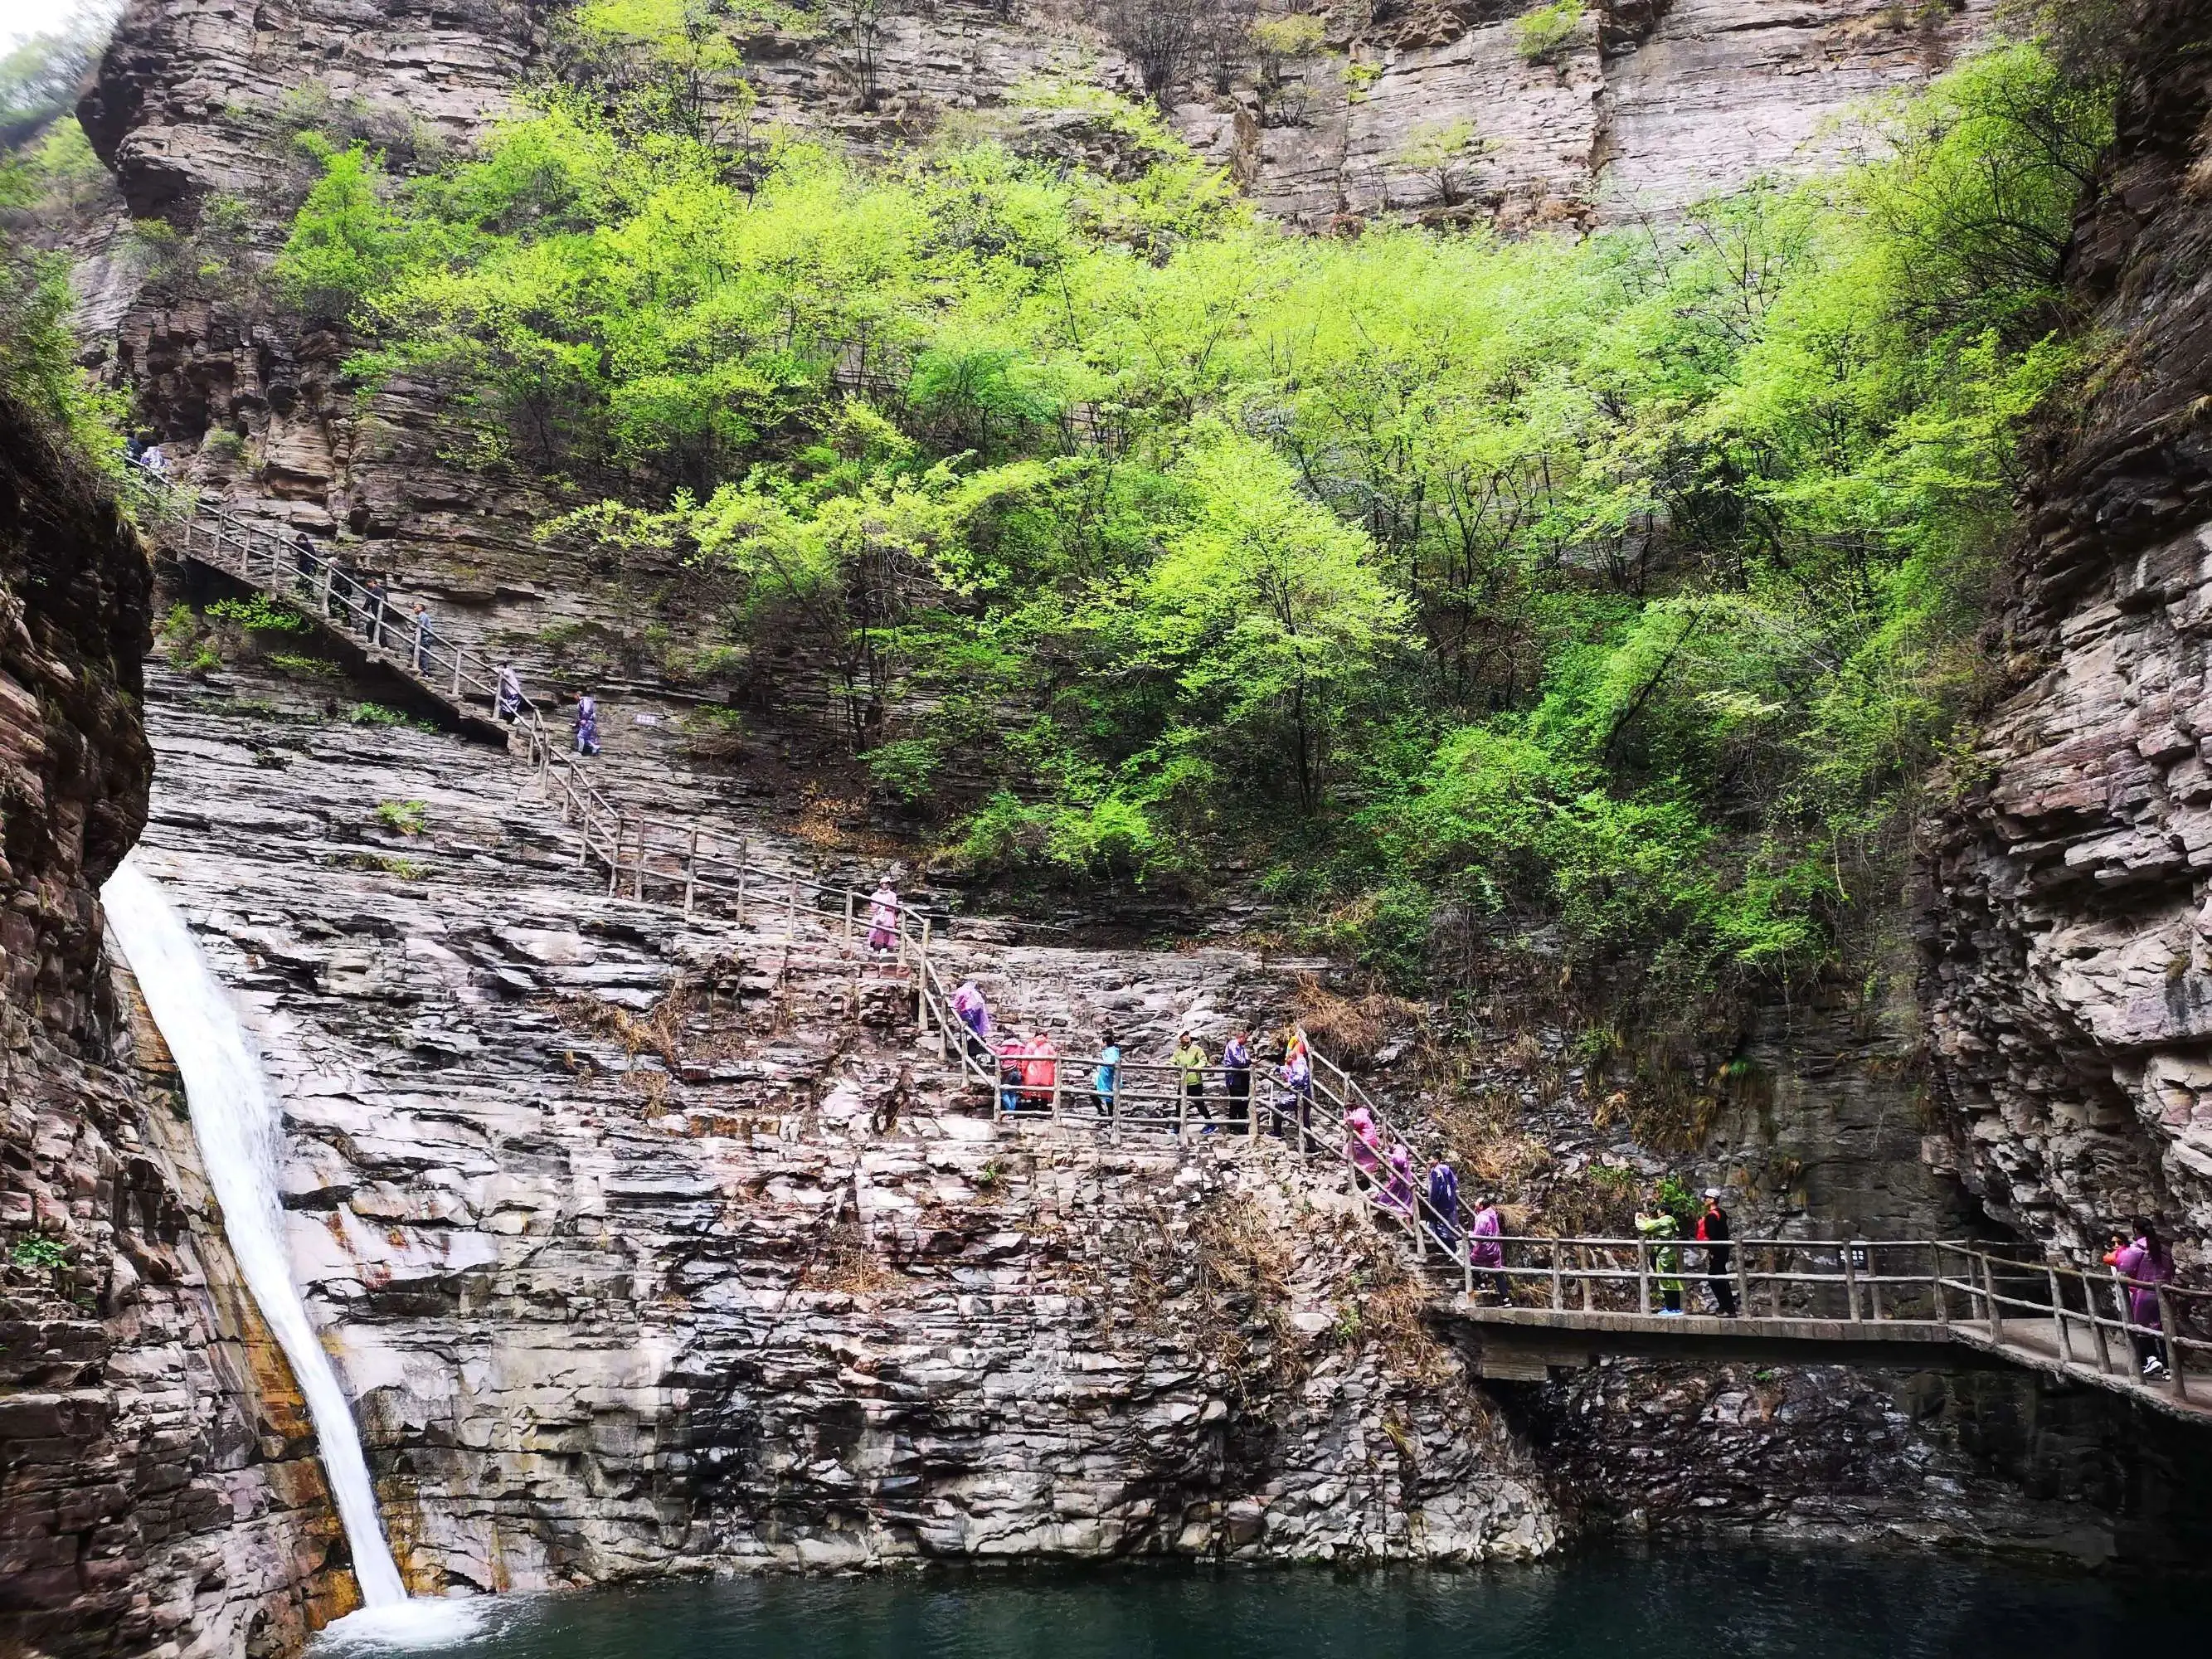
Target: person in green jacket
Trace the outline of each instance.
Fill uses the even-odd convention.
[[[1658,1275],[1663,1305],[1662,1315],[1679,1316],[1682,1312],[1681,1249],[1679,1241],[1679,1225],[1674,1217],[1662,1206],[1657,1206],[1653,1213],[1638,1212],[1634,1218],[1638,1234],[1656,1240],[1650,1250],[1651,1267]]]
[[[1170,1064],[1175,1066],[1187,1115],[1204,1116],[1211,1127],[1212,1113],[1206,1103],[1203,1085],[1206,1054],[1190,1032],[1185,1031],[1179,1036],[1178,1045],[1170,1055]]]

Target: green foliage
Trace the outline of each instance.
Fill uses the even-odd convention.
[[[52,1271],[69,1265],[68,1248],[53,1239],[32,1234],[17,1239],[10,1248],[9,1261],[17,1267],[41,1271]]]
[[[100,387],[75,361],[79,349],[69,324],[75,306],[66,254],[25,251],[10,239],[0,238],[0,392],[94,468],[119,477],[123,422],[129,410],[125,396]]]
[[[578,503],[542,528],[617,565],[686,565],[738,656],[803,643],[881,791],[939,818],[947,847],[975,864],[1146,881],[1249,848],[1312,923],[1396,976],[1469,976],[1508,957],[1636,1024],[1694,1022],[1717,997],[1831,961],[1862,898],[1897,884],[1912,793],[1972,695],[1990,556],[2010,512],[2018,436],[2077,369],[2055,265],[2078,189],[2109,137],[2109,96],[2032,45],[2010,45],[1870,115],[1872,161],[1824,181],[1754,188],[1689,211],[1678,228],[1519,243],[1378,228],[1353,240],[1298,240],[1255,221],[1163,133],[1140,179],[1033,166],[988,143],[869,168],[788,140],[729,155],[675,119],[633,122],[557,96],[497,131],[477,157],[404,185],[380,178],[370,152],[331,148],[286,252],[301,291],[337,292],[368,337],[353,373],[414,376],[440,389],[457,453],[544,477]],[[1455,167],[1478,146],[1466,126],[1419,135],[1423,165]],[[1521,30],[1577,39],[1579,7],[1530,13]]]
[[[374,810],[374,817],[380,825],[398,834],[412,836],[422,834],[427,825],[428,804],[416,800],[381,800]]]
[[[350,706],[346,712],[346,719],[354,725],[388,727],[418,724],[404,713],[372,702],[362,702]]]
[[[313,319],[342,320],[352,316],[365,297],[381,289],[399,274],[404,253],[397,223],[380,192],[382,156],[359,143],[338,149],[317,132],[301,133],[300,145],[320,165],[320,173],[299,211],[273,270],[284,297]]]
[[[1249,26],[1249,36],[1255,50],[1266,59],[1276,60],[1309,55],[1322,50],[1326,36],[1326,23],[1321,16],[1310,13],[1294,12],[1256,18]]]
[[[1557,0],[1553,3],[1541,6],[1517,19],[1514,27],[1515,49],[1523,60],[1532,64],[1555,63],[1574,43],[1580,33],[1584,9],[1583,0]]]
[[[269,665],[282,672],[301,678],[325,679],[339,678],[343,672],[339,665],[328,659],[282,651],[270,653],[265,659]]]
[[[257,592],[240,599],[218,599],[206,607],[205,615],[253,632],[301,634],[310,632],[313,626],[308,618],[283,601]]]

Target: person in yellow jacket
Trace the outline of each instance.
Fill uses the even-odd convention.
[[[1212,1115],[1204,1093],[1204,1073],[1208,1057],[1190,1032],[1185,1031],[1179,1036],[1178,1044],[1170,1055],[1170,1064],[1176,1068],[1176,1076],[1187,1115],[1202,1116],[1207,1120],[1210,1130]]]
[[[1679,1225],[1674,1215],[1661,1206],[1652,1213],[1638,1212],[1634,1223],[1639,1235],[1656,1240],[1649,1252],[1653,1270],[1657,1273],[1663,1304],[1662,1313],[1665,1316],[1680,1316],[1682,1312],[1681,1249],[1679,1241]]]

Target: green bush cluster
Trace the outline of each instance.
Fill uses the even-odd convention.
[[[1808,185],[1763,185],[1688,213],[1678,228],[1518,242],[1376,228],[1357,240],[1302,240],[1254,218],[1217,172],[1173,149],[1132,182],[1029,163],[988,143],[867,167],[787,137],[714,143],[688,117],[645,119],[552,93],[474,156],[403,183],[364,148],[328,145],[277,271],[297,302],[353,325],[362,380],[401,373],[436,384],[477,460],[556,480],[576,503],[544,529],[619,556],[686,561],[708,577],[733,645],[805,641],[882,790],[937,817],[963,857],[1068,877],[1159,879],[1236,849],[1273,864],[1269,889],[1394,975],[1464,974],[1500,952],[1535,953],[1573,982],[1626,986],[1661,1016],[1717,988],[1818,967],[1869,892],[1893,884],[1911,793],[1972,696],[1990,562],[2017,482],[2017,437],[2075,369],[2056,262],[2111,125],[2106,89],[2015,42],[1869,114],[1876,161]]]

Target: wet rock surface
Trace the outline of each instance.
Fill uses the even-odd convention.
[[[104,498],[11,406],[0,405],[0,1648],[59,1656],[285,1650],[353,1596],[301,1403],[282,1359],[242,1297],[210,1211],[159,1040],[132,1021],[102,962],[97,889],[139,830],[152,762],[135,710],[151,580],[144,550]]]

